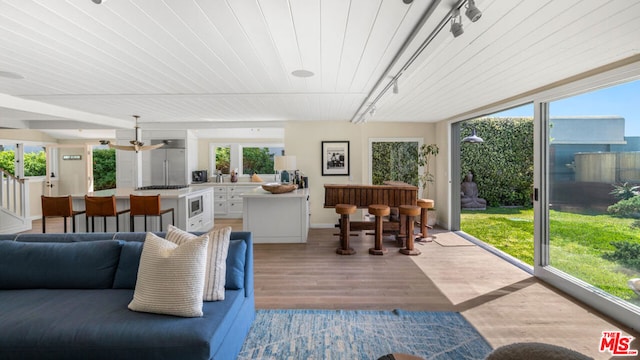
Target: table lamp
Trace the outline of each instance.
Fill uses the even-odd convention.
[[[289,174],[287,170],[291,170],[296,169],[296,156],[274,156],[274,170],[279,171],[281,175],[279,180],[284,183],[288,183],[290,181]]]

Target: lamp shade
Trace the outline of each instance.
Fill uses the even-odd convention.
[[[484,141],[484,140],[476,135],[476,131],[475,127],[472,131],[472,135],[466,137],[462,139],[462,142],[465,143],[483,143]]]
[[[275,156],[274,159],[274,170],[282,171],[283,170],[292,170],[296,169],[296,157],[294,156]]]

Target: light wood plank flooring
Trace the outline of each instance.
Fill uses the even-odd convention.
[[[362,232],[351,239],[352,245],[358,253],[347,257],[335,254],[338,243],[335,229],[310,229],[308,244],[255,244],[255,281],[256,307],[260,309],[277,308],[338,309],[396,309],[434,311],[458,311],[468,319],[494,348],[514,342],[533,341],[555,344],[571,348],[597,359],[610,359],[609,354],[597,351],[602,331],[620,330],[636,338],[632,344],[633,349],[640,349],[640,334],[622,326],[604,316],[597,311],[575,301],[516,267],[450,232],[434,230],[434,241],[415,246],[423,252],[420,256],[410,257],[399,254],[394,241],[388,237],[383,244],[390,250],[383,256],[368,255],[368,248],[373,245],[373,237]],[[234,230],[242,230],[241,220],[217,220],[216,226],[232,226]],[[62,232],[62,223],[52,219],[47,222],[49,232]],[[34,221],[32,232],[41,233],[41,222]]]

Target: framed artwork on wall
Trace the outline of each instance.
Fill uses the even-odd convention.
[[[349,141],[322,141],[322,176],[349,176],[350,172],[350,162]]]

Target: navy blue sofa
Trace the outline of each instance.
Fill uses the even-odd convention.
[[[232,232],[227,265],[225,301],[203,302],[203,317],[187,318],[130,311],[127,306],[133,297],[139,261],[145,233],[41,234],[0,235],[0,359],[236,359],[255,317],[253,273],[253,252],[251,232]]]

